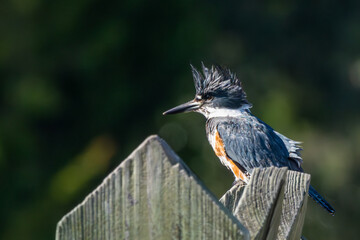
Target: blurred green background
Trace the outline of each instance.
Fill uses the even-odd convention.
[[[360,106],[360,1],[311,1],[307,0],[287,1],[142,1],[108,1],[80,0],[76,1],[10,0],[1,3],[0,12],[0,186],[1,198],[0,239],[54,239],[56,222],[84,198],[116,166],[149,135],[156,133],[165,139],[216,196],[220,197],[231,185],[234,177],[217,160],[206,139],[203,116],[195,114],[162,117],[162,111],[193,98],[194,90],[189,63],[199,66],[202,60],[207,64],[218,63],[229,67],[239,75],[249,99],[254,105],[252,112],[280,132],[293,139],[303,141],[304,169],[312,175],[312,184],[338,210],[334,218],[310,200],[303,234],[310,239],[358,239],[360,220]]]

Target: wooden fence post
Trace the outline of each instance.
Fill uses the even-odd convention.
[[[76,207],[62,218],[57,225],[56,240],[87,239],[182,239],[299,239],[302,231],[307,201],[306,194],[309,186],[310,175],[291,171],[284,168],[255,169],[247,186],[241,184],[234,186],[218,201],[196,177],[185,164],[171,149],[163,140],[156,136],[150,136],[125,160],[91,193]]]
[[[56,240],[81,239],[157,239],[250,239],[248,230],[200,183],[183,162],[170,148],[163,140],[156,136],[151,136],[142,144],[107,177],[99,187],[86,197],[84,201],[73,210],[62,218],[58,224],[56,234]]]
[[[248,185],[241,184],[233,186],[220,200],[239,220],[250,232],[251,239],[300,239],[305,216],[308,198],[307,193],[310,182],[310,175],[308,174],[287,170],[286,168],[278,168],[272,167],[264,169],[255,169]]]

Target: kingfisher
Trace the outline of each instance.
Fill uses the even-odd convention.
[[[194,81],[196,93],[194,99],[188,102],[164,112],[163,115],[191,112],[198,112],[205,116],[206,120],[206,132],[208,140],[216,155],[220,160],[235,176],[235,182],[241,181],[247,184],[249,181],[254,168],[277,167],[286,167],[291,170],[304,172],[301,166],[303,161],[300,153],[301,149],[300,142],[292,140],[276,131],[274,129],[251,113],[250,109],[252,105],[247,99],[246,94],[239,79],[228,69],[218,65],[214,65],[207,69],[202,62],[202,73],[190,64]],[[335,209],[310,185],[308,194],[318,203],[331,214],[335,215]]]

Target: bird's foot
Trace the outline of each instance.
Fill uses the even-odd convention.
[[[246,182],[241,179],[236,179],[232,184],[232,186],[238,185],[239,186],[245,186],[246,184]]]

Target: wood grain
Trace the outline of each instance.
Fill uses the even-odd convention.
[[[84,201],[61,219],[57,225],[56,240],[81,239],[157,239],[249,239],[249,232],[196,178],[177,155],[173,152],[167,144],[157,136],[151,136],[146,140],[104,180],[102,184],[86,197]]]
[[[273,168],[255,169],[248,185],[241,184],[233,186],[220,200],[239,220],[249,230],[251,239],[300,239],[305,216],[308,198],[307,193],[310,182],[310,175],[308,174],[287,170],[287,168]]]

